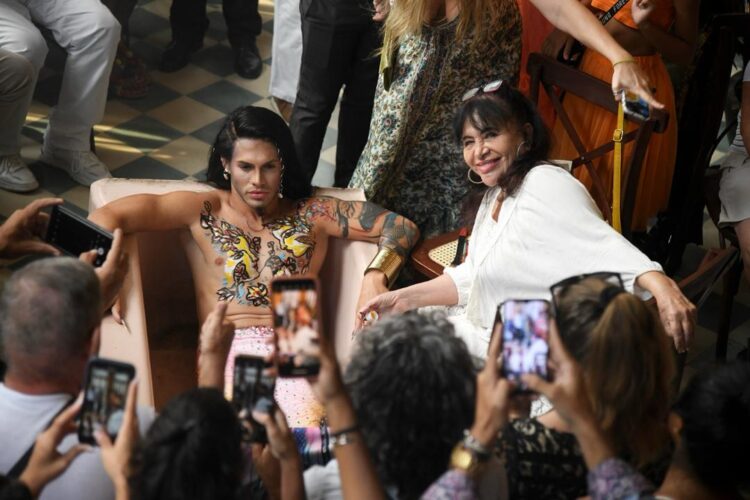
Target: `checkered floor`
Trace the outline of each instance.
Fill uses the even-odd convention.
[[[245,80],[234,74],[231,48],[226,40],[220,0],[208,0],[210,26],[201,51],[194,55],[191,64],[176,73],[162,73],[155,69],[162,51],[170,39],[168,13],[171,0],[141,0],[132,17],[130,27],[132,49],[143,58],[151,70],[152,86],[147,98],[137,100],[109,99],[103,122],[95,128],[97,154],[108,166],[114,176],[127,178],[204,179],[209,147],[225,115],[238,106],[250,104],[272,108],[268,93],[270,73],[273,6],[272,0],[260,0],[260,10],[264,23],[262,32],[257,41],[264,64],[263,74],[256,80]],[[37,163],[49,108],[56,102],[60,81],[60,72],[45,70],[42,74],[23,134],[22,155],[38,178],[42,188],[32,193],[24,195],[0,191],[0,220],[35,198],[54,195],[64,197],[68,206],[84,214],[88,205],[88,189],[76,184],[60,171]],[[720,298],[714,294],[702,310],[699,319],[698,338],[690,356],[689,367],[694,370],[712,361]],[[744,283],[734,310],[729,352],[730,359],[750,340],[750,293]],[[328,129],[314,183],[323,186],[332,186],[335,153],[337,110]],[[713,224],[706,222],[706,244],[717,246],[717,234]]]

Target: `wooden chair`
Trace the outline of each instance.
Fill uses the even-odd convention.
[[[579,156],[561,160],[571,160],[573,169],[585,165],[593,180],[592,195],[607,219],[611,222],[611,208],[607,202],[611,187],[604,185],[594,169],[591,161],[613,150],[614,144],[611,140],[587,152],[578,132],[563,108],[559,92],[572,93],[612,113],[617,114],[617,103],[613,98],[610,84],[561,63],[550,57],[537,53],[531,53],[526,68],[531,77],[531,99],[536,102],[539,97],[539,87],[543,87],[553,106],[568,136],[578,152]],[[636,124],[637,127],[624,135],[623,144],[633,142],[633,148],[629,158],[623,158],[623,173],[621,197],[621,217],[623,234],[630,240],[632,235],[631,226],[642,164],[651,135],[665,131],[669,118],[668,113],[654,109],[649,120],[644,121],[626,115],[626,122]]]

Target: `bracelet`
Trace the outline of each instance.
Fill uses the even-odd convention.
[[[628,63],[636,63],[636,61],[634,58],[630,57],[614,62],[612,65],[613,68],[619,64]]]
[[[469,430],[465,430],[464,435],[463,446],[467,449],[474,453],[480,461],[484,461],[490,458],[491,454],[491,450],[483,445],[471,434]]]
[[[392,286],[400,270],[403,260],[401,256],[393,250],[388,248],[381,248],[370,263],[365,271],[365,274],[371,270],[378,270],[384,273],[386,277],[388,287]]]
[[[353,435],[359,432],[359,425],[354,425],[333,433],[330,433],[329,437],[329,441],[334,448],[357,442],[357,438]]]

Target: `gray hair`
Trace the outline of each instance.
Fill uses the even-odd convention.
[[[385,317],[359,334],[357,345],[344,376],[365,441],[371,452],[382,481],[387,485],[396,487],[401,498],[415,498],[444,471],[452,448],[463,437],[463,430],[470,427],[473,418],[475,381],[473,361],[464,342],[454,334],[454,327],[442,313],[407,313]]]
[[[72,257],[54,257],[34,261],[14,273],[0,296],[0,336],[9,368],[14,370],[14,360],[45,360],[44,365],[50,374],[59,372],[60,368],[65,366],[70,355],[79,355],[90,340],[94,329],[101,322],[101,299],[100,284],[92,266]]]

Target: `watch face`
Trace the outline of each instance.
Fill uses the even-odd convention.
[[[458,444],[453,450],[451,457],[451,466],[459,470],[468,471],[473,468],[476,463],[474,455],[461,444]]]

